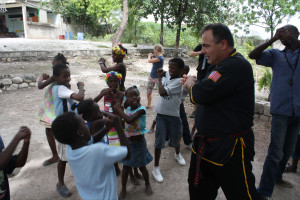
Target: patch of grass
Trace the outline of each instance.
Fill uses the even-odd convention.
[[[103,45],[97,45],[97,47],[102,48],[110,48],[110,47]]]

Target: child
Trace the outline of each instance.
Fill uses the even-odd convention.
[[[122,102],[122,101],[124,97],[124,93],[120,91],[119,92],[119,87],[122,81],[122,75],[114,71],[110,71],[112,72],[107,73],[105,80],[109,88],[103,89],[98,96],[94,98],[94,101],[97,102],[102,99],[103,96],[104,98],[104,111],[110,113],[115,114],[113,109],[113,105],[118,101]],[[119,146],[120,142],[116,131],[113,127],[108,133],[109,145]],[[117,177],[120,173],[120,169],[117,162],[115,166]]]
[[[153,159],[151,155],[148,151],[146,141],[144,135],[149,130],[146,130],[146,111],[145,107],[141,106],[140,101],[140,94],[137,88],[135,86],[127,89],[125,95],[129,106],[126,110],[126,115],[124,112],[119,102],[114,105],[115,112],[124,119],[127,124],[125,134],[129,141],[130,148],[131,154],[131,159],[129,160],[122,161],[123,166],[122,175],[122,189],[119,195],[119,199],[124,199],[126,195],[126,185],[129,173],[132,171],[131,167],[138,167],[142,173],[145,181],[146,189],[146,194],[150,196],[153,192],[150,185],[149,178],[149,174],[146,165],[150,163]]]
[[[185,87],[182,92],[182,96],[180,98],[181,102],[180,107],[180,117],[182,124],[183,139],[184,143],[188,148],[188,149],[192,150],[192,139],[186,114],[184,106],[185,97],[188,95],[188,91]],[[184,74],[188,75],[190,68],[188,67],[190,66],[186,64],[184,68]],[[156,122],[154,119],[150,130],[151,135],[154,131],[155,126],[156,124]],[[167,135],[166,140],[166,145],[168,144],[169,138]]]
[[[111,71],[115,71],[122,75],[122,81],[121,81],[119,90],[123,92],[125,92],[125,86],[124,86],[126,75],[126,66],[123,62],[123,60],[125,57],[127,53],[127,49],[122,46],[122,44],[119,44],[119,45],[112,48],[112,56],[113,62],[117,63],[115,66],[107,68],[105,62],[107,61],[103,58],[100,58],[99,61],[100,67],[103,73],[108,73]]]
[[[104,132],[102,133],[104,133],[101,138],[101,142],[106,143],[104,144],[109,144],[109,142],[107,134],[106,134],[109,130],[107,130],[105,129],[104,124],[105,124],[105,120],[103,119],[103,115],[101,111],[100,110],[99,106],[96,102],[91,99],[86,99],[77,104],[75,103],[71,106],[72,110],[75,110],[77,107],[77,110],[78,114],[82,116],[82,118],[86,121],[86,125],[87,125],[90,131],[91,135],[93,135],[102,130],[106,130],[106,133]]]
[[[52,121],[54,120],[56,116],[55,115],[53,102],[52,89],[56,84],[56,83],[53,76],[46,75],[48,74],[43,74],[39,77],[38,82],[38,89],[42,89],[49,85],[49,86],[45,92],[44,97],[38,116],[41,124],[46,127],[45,133],[46,131],[47,140],[51,150],[52,154],[52,158],[48,159],[43,162],[43,166],[46,166],[51,164],[57,162],[59,158],[57,152],[55,141],[54,137],[52,133],[51,126]],[[57,64],[64,64],[68,65],[70,63],[68,63],[66,58],[63,54],[59,53],[54,58],[52,62],[52,67],[56,65]]]
[[[156,123],[155,146],[155,161],[154,168],[152,172],[154,179],[158,182],[163,182],[163,178],[160,171],[159,167],[159,163],[161,152],[165,145],[166,136],[170,137],[169,146],[174,147],[176,152],[175,157],[179,165],[185,165],[186,163],[184,159],[180,153],[180,145],[179,141],[182,136],[182,126],[179,113],[180,101],[182,87],[180,82],[180,78],[182,74],[184,67],[184,61],[179,58],[174,58],[169,61],[169,73],[164,72],[162,68],[158,70],[159,96],[154,110],[157,114],[156,119]],[[165,76],[165,81],[162,85],[162,77]]]
[[[163,68],[164,62],[164,58],[163,56],[164,50],[161,44],[156,44],[154,47],[154,54],[158,57],[154,57],[152,53],[149,53],[148,56],[148,63],[153,63],[152,69],[150,75],[148,79],[147,90],[147,98],[148,102],[146,108],[150,108],[151,107],[151,103],[152,97],[151,98],[152,91],[154,87],[158,80],[158,77],[157,70]]]
[[[52,130],[57,141],[64,144],[68,144],[66,148],[66,155],[75,180],[77,189],[80,195],[83,200],[92,199],[102,199],[117,200],[117,180],[113,164],[117,162],[130,157],[130,154],[127,140],[124,134],[120,118],[117,116],[112,115],[108,113],[103,114],[107,116],[105,125],[108,130],[113,126],[117,131],[120,141],[121,146],[110,146],[101,142],[97,142],[102,138],[97,136],[102,134],[100,131],[92,137],[89,130],[81,116],[71,112],[67,112],[56,118],[52,124]]]
[[[70,71],[68,66],[64,64],[58,64],[53,67],[53,75],[55,82],[56,80],[57,85],[53,87],[52,91],[54,102],[54,108],[56,117],[57,117],[65,112],[67,112],[71,109],[69,109],[73,103],[73,100],[77,100],[80,101],[84,99],[84,82],[78,82],[77,85],[79,90],[78,94],[69,89],[70,87]],[[66,146],[57,141],[57,147],[59,158],[57,167],[58,175],[58,182],[56,186],[56,189],[59,194],[64,197],[67,197],[71,195],[71,193],[64,183],[64,176],[67,159],[65,155],[65,147]]]

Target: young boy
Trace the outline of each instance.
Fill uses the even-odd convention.
[[[163,178],[160,171],[159,167],[159,163],[161,152],[165,145],[166,136],[168,136],[170,140],[168,145],[175,148],[175,158],[179,165],[185,165],[186,163],[184,159],[180,153],[180,145],[179,141],[182,136],[182,124],[180,119],[179,108],[181,103],[180,99],[182,91],[182,86],[180,82],[180,78],[183,72],[184,66],[184,61],[179,58],[174,58],[169,61],[169,72],[164,72],[162,68],[158,70],[158,80],[159,96],[154,110],[157,114],[156,119],[156,124],[155,145],[154,143],[155,151],[155,161],[154,168],[152,172],[154,179],[158,182],[163,182]],[[165,75],[165,80],[162,84],[162,79]]]
[[[70,87],[70,71],[68,66],[64,64],[58,64],[53,67],[53,77],[58,84],[52,88],[52,92],[53,96],[55,113],[56,117],[57,117],[65,112],[68,112],[74,100],[80,101],[84,99],[84,82],[78,82],[77,84],[79,91],[77,94],[73,91],[69,89]],[[57,141],[57,148],[59,159],[57,167],[58,175],[58,182],[56,186],[56,189],[59,194],[64,197],[67,197],[71,195],[71,193],[65,185],[64,180],[65,169],[67,161],[65,154],[65,147],[66,146]]]
[[[82,199],[105,199],[116,200],[118,199],[117,192],[117,184],[116,173],[114,167],[114,163],[130,157],[128,142],[124,134],[120,118],[117,116],[106,113],[102,113],[108,117],[105,124],[106,128],[91,136],[89,130],[81,116],[77,115],[72,112],[68,112],[56,118],[52,124],[52,129],[56,140],[64,144],[68,144],[66,148],[66,155],[75,180],[77,189]],[[103,131],[108,131],[113,127],[115,128],[119,137],[121,146],[110,146],[101,142],[100,141],[103,135]]]

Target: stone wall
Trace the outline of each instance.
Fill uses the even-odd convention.
[[[27,74],[22,76],[12,75],[0,75],[0,86],[1,84],[3,88],[0,88],[0,93],[2,93],[4,91],[8,91],[31,87],[36,87],[37,83],[37,76]]]
[[[270,121],[272,117],[272,115],[270,113],[270,102],[260,100],[256,100],[255,105],[255,114],[256,118],[266,121]]]

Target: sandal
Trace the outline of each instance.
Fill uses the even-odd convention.
[[[69,190],[66,186],[67,185],[64,185],[60,186],[56,185],[56,191],[63,197],[67,197],[71,196],[71,192]]]

